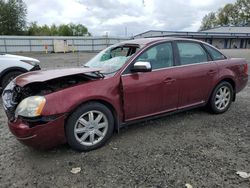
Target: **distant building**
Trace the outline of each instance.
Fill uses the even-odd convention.
[[[204,30],[199,32],[195,32],[173,31],[165,31],[151,30],[137,35],[133,37],[135,38],[139,38],[158,37],[178,37],[189,38],[193,38],[207,42],[217,47],[218,48],[250,48],[250,27],[246,26],[239,27],[233,26],[222,26],[220,27],[216,27],[208,30]]]

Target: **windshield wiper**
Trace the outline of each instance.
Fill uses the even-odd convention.
[[[104,78],[105,77],[104,74],[99,71],[94,71],[96,72],[90,72],[101,78]]]
[[[88,72],[83,74],[88,75],[92,77],[99,78],[104,78],[105,77],[104,74],[99,71],[94,71],[92,72]]]
[[[105,77],[104,74],[99,71],[93,71],[95,72],[90,72],[101,78],[104,78]],[[83,67],[87,68],[91,68],[89,66],[83,65]]]

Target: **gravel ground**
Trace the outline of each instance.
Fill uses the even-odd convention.
[[[250,180],[239,177],[235,172],[239,171],[250,172],[250,83],[243,91],[237,95],[237,100],[232,105],[228,112],[221,115],[212,115],[202,109],[198,109],[181,113],[156,120],[133,125],[123,129],[119,134],[115,134],[107,145],[97,150],[85,153],[80,153],[72,151],[67,144],[48,151],[38,151],[27,147],[19,143],[9,131],[7,127],[6,118],[1,103],[0,112],[0,187],[184,187],[187,182],[195,188],[208,187],[250,188]],[[94,53],[74,54],[24,54],[41,59],[43,69],[49,69],[57,67],[63,67],[78,66],[78,54],[82,63],[92,57]],[[80,167],[82,172],[72,175],[71,168]],[[244,57],[250,56],[248,50]]]

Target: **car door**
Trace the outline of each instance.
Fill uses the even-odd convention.
[[[212,61],[207,53],[200,43],[196,42],[186,41],[177,41],[176,44],[177,51],[179,54],[178,78],[177,78],[180,85],[180,97],[178,107],[179,109],[201,104],[205,103],[212,88],[214,82],[216,78],[218,72],[216,63]]]
[[[155,45],[149,48],[139,55],[134,62],[132,62],[125,72],[121,77],[123,92],[123,104],[124,108],[125,120],[126,121],[132,120],[156,114],[168,111],[174,110],[177,108],[178,98],[178,88],[177,83],[175,77],[175,72],[173,68],[174,62],[174,57],[171,42],[168,42]],[[135,62],[141,62],[139,61],[150,62],[152,67],[152,72],[140,72],[134,73],[129,70]]]

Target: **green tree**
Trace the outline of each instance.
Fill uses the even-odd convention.
[[[60,36],[73,36],[73,32],[69,26],[70,25],[63,24],[59,25],[58,30],[59,37]]]
[[[238,14],[239,16],[238,10],[236,6],[232,4],[226,4],[224,7],[218,10],[218,15],[217,19],[218,19],[217,21],[218,25],[222,25],[220,26],[227,25],[236,25],[238,22]]]
[[[62,24],[58,26],[57,26],[54,24],[50,25],[52,26],[44,25],[40,26],[36,23],[38,22],[32,22],[27,29],[26,33],[29,35],[34,36],[82,36],[86,35],[90,36],[91,35],[88,31],[88,30],[84,25],[80,24],[76,25],[71,23],[72,24]]]
[[[204,16],[202,20],[202,24],[200,28],[200,30],[205,30],[215,27],[217,25],[217,21],[216,14],[213,12],[210,13]]]
[[[250,21],[250,0],[237,0],[237,1],[235,5],[237,8],[239,13],[238,14],[238,22],[242,24],[249,23]]]
[[[73,35],[76,36],[80,36],[87,35],[88,34],[88,30],[84,25],[80,24],[76,25],[71,23],[69,26],[72,31]]]
[[[204,16],[202,22],[200,29],[203,30],[209,29],[214,27],[216,26],[235,25],[235,26],[240,25],[249,24],[250,22],[250,0],[237,0],[235,4],[226,4],[224,7],[219,9],[216,13],[214,12],[212,12]]]
[[[0,34],[3,35],[17,35],[24,34],[24,32],[26,25],[26,17],[27,13],[26,4],[21,0],[0,0]]]
[[[28,27],[26,34],[27,32],[27,34],[32,36],[37,35],[38,31],[39,33],[40,28],[37,24],[37,22],[33,22],[29,24],[31,25]]]
[[[50,28],[50,33],[53,37],[54,36],[58,35],[58,27],[54,24],[52,24]]]
[[[51,30],[49,26],[45,24],[45,26],[44,24],[41,28],[40,26],[40,34],[38,35],[43,36],[50,36],[51,34]]]

